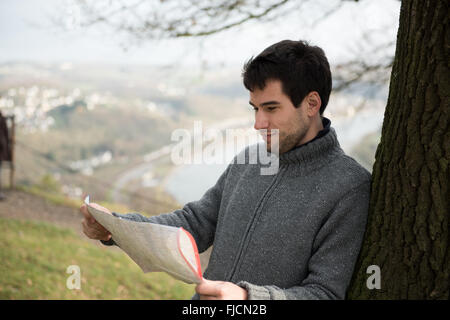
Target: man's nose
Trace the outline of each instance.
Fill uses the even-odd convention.
[[[267,116],[267,115],[264,114],[264,112],[258,111],[255,115],[255,120],[254,129],[257,130],[264,129],[268,129],[269,125],[269,120]]]

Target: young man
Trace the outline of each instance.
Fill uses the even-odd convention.
[[[330,125],[330,120],[321,116],[327,105],[331,89],[331,75],[328,62],[322,50],[301,41],[285,41],[272,45],[245,65],[243,75],[244,85],[250,92],[250,103],[255,111],[255,130],[268,129],[263,137],[270,152],[272,140],[278,140],[279,158],[278,173],[271,175],[261,175],[260,164],[230,164],[214,186],[198,201],[190,202],[181,209],[170,213],[148,218],[138,214],[114,215],[133,220],[183,227],[193,235],[201,253],[214,244],[208,267],[204,273],[205,280],[196,287],[196,298],[205,299],[344,299],[364,235],[370,192],[370,173],[345,154],[339,145],[335,131]],[[105,244],[113,244],[110,233],[93,220],[83,205],[81,209],[86,218],[83,223],[85,234],[90,238],[103,240]],[[245,150],[247,156],[255,151],[253,145]],[[277,129],[278,133],[269,134],[271,129]]]

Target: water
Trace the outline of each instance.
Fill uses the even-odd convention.
[[[220,176],[226,168],[229,162],[221,164],[213,164],[209,165],[201,164],[194,164],[181,166],[174,171],[167,181],[166,190],[178,200],[182,204],[192,201],[199,200],[208,189],[214,186]],[[343,149],[347,154],[351,155],[352,147],[358,143],[365,135],[377,131],[381,127],[383,120],[384,110],[378,108],[365,110],[357,113],[352,117],[331,119],[331,126],[335,128],[340,144]]]
[[[213,186],[214,186],[221,174],[225,171],[227,164],[211,164],[209,165],[195,164],[180,167],[170,176],[165,189],[179,201],[182,204],[192,201],[199,200],[206,191]]]

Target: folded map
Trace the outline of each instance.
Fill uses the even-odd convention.
[[[178,279],[188,283],[200,283],[202,279],[202,270],[198,250],[195,240],[189,232],[182,228],[144,222],[138,222],[120,218],[96,208],[89,204],[89,197],[86,197],[85,202],[89,211],[95,219],[99,223],[110,232],[115,243],[145,272],[165,272]]]

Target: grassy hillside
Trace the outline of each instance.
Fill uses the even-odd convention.
[[[46,223],[0,218],[0,299],[190,299],[194,292],[194,286],[185,284],[172,278],[164,273],[154,273],[144,274],[134,262],[118,249],[98,246],[82,239],[71,230],[56,227]],[[65,272],[70,265],[79,265],[81,273],[81,290],[69,290],[66,286],[67,278],[71,275]]]

